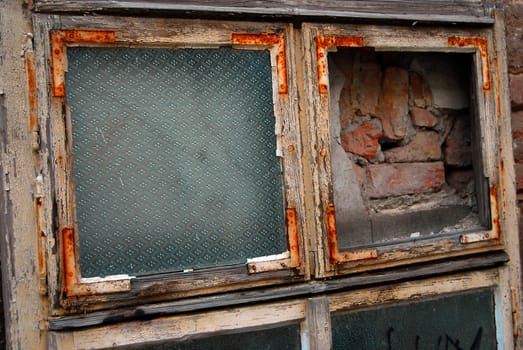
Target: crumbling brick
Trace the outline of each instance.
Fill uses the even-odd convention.
[[[423,127],[432,128],[436,126],[438,119],[429,111],[428,110],[417,107],[413,107],[411,110],[411,114],[413,125],[420,127]]]
[[[433,131],[419,131],[414,137],[411,142],[403,146],[394,148],[384,152],[385,157],[385,161],[390,163],[395,162],[420,162],[441,160],[442,155],[440,142],[438,133]]]
[[[392,141],[402,140],[407,134],[411,122],[408,113],[408,71],[398,67],[388,67],[384,69],[379,113],[378,117],[382,120],[384,137]]]
[[[418,163],[414,163],[374,164],[367,166],[366,192],[369,198],[379,198],[434,191],[439,190],[445,182],[445,171],[443,162],[439,161],[438,162]]]
[[[341,142],[345,151],[361,156],[368,160],[372,160],[377,154],[380,149],[379,139],[382,135],[382,131],[378,121],[374,120],[370,120],[363,123],[355,129],[347,132],[342,132],[341,137]]]

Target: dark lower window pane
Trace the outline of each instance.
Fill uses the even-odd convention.
[[[297,350],[301,349],[300,340],[300,332],[299,325],[291,325],[289,326],[260,331],[235,334],[224,335],[189,341],[176,344],[169,344],[143,347],[138,350],[201,350],[205,349],[222,350]]]
[[[472,350],[492,350],[497,349],[493,295],[491,291],[483,291],[476,293],[445,297],[431,300],[334,315],[332,319],[333,349],[372,350],[384,349],[421,350],[447,349],[457,350],[461,349]]]
[[[267,50],[197,49],[68,48],[67,100],[70,106],[73,137],[73,167],[79,240],[81,276],[88,277],[121,274],[139,275],[245,263],[247,258],[281,253],[287,250],[280,162],[276,154],[276,144],[270,54]]]

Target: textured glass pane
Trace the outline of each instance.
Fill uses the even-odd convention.
[[[300,332],[298,324],[289,326],[253,332],[217,336],[174,344],[169,344],[143,347],[138,350],[205,350],[209,349],[218,350],[297,350],[301,349],[300,340]]]
[[[270,58],[268,51],[222,49],[178,49],[68,48],[67,98],[71,109],[73,137],[73,167],[80,246],[80,264],[82,277],[87,277],[126,273],[136,275],[245,263],[247,258],[280,253],[287,250],[285,231],[280,161],[275,154],[276,148]]]
[[[448,297],[431,300],[336,315],[332,317],[333,349],[338,350],[352,349],[357,350],[401,349],[406,350],[458,349],[485,350],[493,350],[497,348],[494,314],[494,302],[491,290],[477,293]]]

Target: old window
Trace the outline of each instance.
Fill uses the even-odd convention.
[[[274,339],[276,348],[329,348],[330,340],[344,348],[343,338],[361,320],[372,323],[372,309],[386,303],[448,293],[436,307],[451,299],[466,306],[467,298],[451,298],[470,292],[485,297],[483,332],[491,338],[499,321],[495,313],[510,301],[491,302],[500,289],[495,268],[475,274],[480,268],[501,266],[508,260],[503,236],[509,220],[500,215],[506,202],[500,150],[501,91],[496,63],[497,47],[491,26],[465,28],[338,24],[259,22],[122,17],[109,17],[97,22],[88,16],[35,16],[42,68],[49,59],[49,71],[41,74],[49,93],[42,102],[42,185],[49,208],[47,246],[47,289],[51,303],[50,338],[59,348],[88,347],[182,348],[235,343],[247,348],[259,337]],[[393,322],[402,309],[384,310],[386,320]],[[478,333],[473,323],[466,333],[467,341]],[[441,309],[444,315],[460,314],[450,309]],[[470,313],[458,317],[461,324]],[[460,273],[460,280],[447,278]]]
[[[212,29],[215,36],[208,38],[198,32],[211,31],[211,26],[200,25],[189,35],[155,39],[152,43],[138,45],[139,39],[129,39],[127,30],[69,30],[51,31],[53,96],[66,108],[65,124],[56,126],[63,134],[54,134],[61,144],[57,154],[67,159],[56,168],[57,181],[64,184],[67,191],[57,195],[63,205],[60,220],[66,295],[71,296],[130,291],[132,278],[149,278],[166,274],[180,275],[187,283],[180,291],[266,278],[256,273],[284,270],[283,281],[297,273],[300,265],[298,215],[301,200],[295,184],[299,183],[298,144],[296,123],[289,109],[289,95],[293,93],[288,83],[286,28]],[[208,278],[205,272],[213,268],[212,276],[222,273],[224,278]]]
[[[311,110],[310,114],[320,126],[313,136],[319,144],[317,157],[325,160],[318,172],[318,189],[322,194],[320,206],[322,211],[328,261],[327,265],[351,268],[412,258],[430,259],[433,252],[444,246],[446,250],[465,252],[472,242],[483,242],[483,247],[496,246],[499,238],[499,229],[496,224],[497,210],[497,176],[491,167],[496,152],[485,138],[490,132],[495,111],[491,84],[490,37],[488,33],[426,32],[420,28],[416,32],[374,31],[363,27],[309,25],[313,66],[317,70],[311,72],[311,97],[318,101]]]

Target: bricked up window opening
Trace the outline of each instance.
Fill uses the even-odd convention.
[[[377,52],[370,48],[338,48],[337,52],[329,53],[330,119],[333,194],[336,211],[336,226],[338,245],[343,248],[425,238],[478,229],[485,222],[489,223],[488,210],[479,209],[489,200],[480,194],[485,183],[481,173],[481,152],[478,147],[474,105],[471,82],[472,55],[453,53],[423,53]]]

